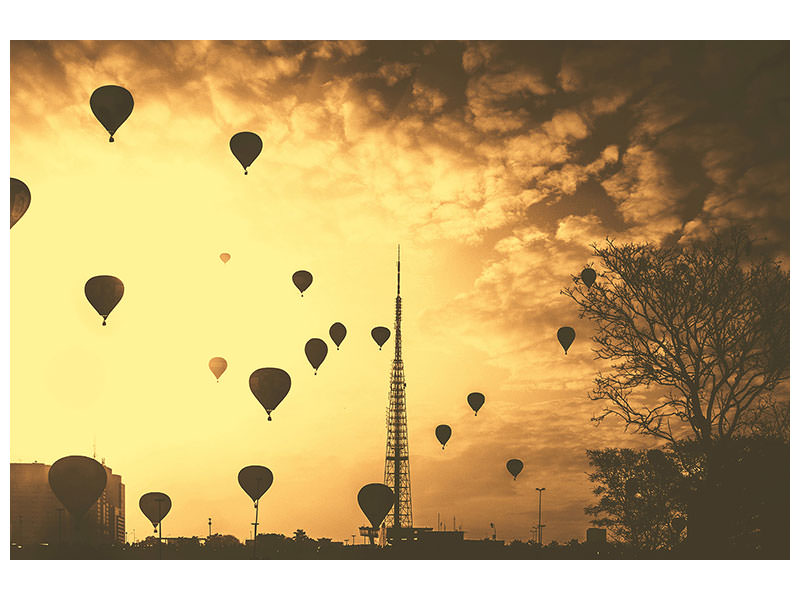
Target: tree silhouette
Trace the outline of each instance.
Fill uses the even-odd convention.
[[[676,526],[686,519],[689,484],[689,474],[683,470],[681,462],[675,454],[658,450],[636,450],[624,448],[607,448],[602,450],[587,450],[589,461],[594,470],[589,476],[590,481],[599,484],[592,492],[600,498],[597,503],[586,508],[586,514],[593,516],[592,522],[595,526],[608,528],[612,539],[628,544],[638,551],[674,550],[682,538],[683,527]]]
[[[788,377],[789,327],[789,277],[774,261],[752,257],[752,243],[744,229],[734,227],[723,234],[714,234],[710,241],[681,246],[658,247],[652,244],[626,244],[618,246],[608,239],[606,247],[593,246],[595,256],[603,263],[596,284],[588,288],[575,276],[575,285],[562,291],[579,305],[581,318],[587,317],[596,323],[597,331],[593,338],[597,358],[615,361],[610,370],[597,376],[590,398],[606,403],[597,421],[614,414],[639,432],[673,442],[686,438],[696,439],[709,449],[714,442],[748,434],[765,426],[764,420],[785,413],[773,396],[774,389]],[[652,385],[664,392],[660,398],[647,402],[641,394]]]
[[[295,542],[304,542],[309,540],[310,539],[307,535],[305,531],[302,529],[296,529],[293,535],[293,538]]]
[[[695,441],[704,454],[704,478],[689,501],[689,535],[700,555],[722,555],[729,549],[735,524],[732,494],[738,488],[733,465],[741,459],[737,438],[759,435],[788,436],[788,406],[774,397],[774,390],[789,377],[789,277],[774,260],[755,257],[752,242],[744,228],[736,227],[712,235],[709,241],[659,247],[653,244],[593,245],[593,249],[602,266],[595,285],[588,287],[574,276],[574,286],[562,291],[579,305],[581,318],[588,317],[597,325],[595,357],[614,361],[609,369],[596,376],[589,398],[605,403],[600,415],[592,419],[600,421],[613,414],[638,432],[668,441],[679,452],[684,441]],[[788,480],[788,471],[765,462],[762,468],[774,470],[774,477]],[[782,506],[783,498],[775,497],[764,505]]]

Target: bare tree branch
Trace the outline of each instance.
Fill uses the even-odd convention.
[[[766,430],[762,420],[769,417],[781,420],[781,410],[766,410],[776,405],[772,393],[789,375],[789,277],[776,263],[765,260],[756,263],[749,258],[751,242],[745,229],[733,228],[705,242],[687,246],[658,247],[652,244],[616,244],[607,238],[605,246],[592,246],[603,270],[589,289],[573,276],[574,285],[561,292],[577,302],[580,318],[589,318],[596,324],[594,356],[612,362],[610,369],[597,375],[590,399],[604,403],[602,412],[592,420],[598,422],[613,414],[635,431],[676,443],[676,432],[706,444],[746,434],[756,428]],[[678,419],[684,426],[674,430],[669,418]]]

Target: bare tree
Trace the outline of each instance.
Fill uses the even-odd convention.
[[[562,291],[579,305],[581,318],[587,317],[597,324],[595,357],[615,362],[596,377],[590,399],[605,402],[598,422],[613,414],[637,431],[675,443],[681,439],[694,439],[709,448],[716,443],[765,429],[764,418],[786,414],[772,395],[778,385],[789,377],[789,276],[773,261],[752,256],[752,243],[745,230],[736,227],[707,241],[680,246],[659,247],[653,244],[615,244],[609,239],[604,247],[593,245],[594,253],[601,263],[596,283],[589,288],[576,277],[575,285]]]

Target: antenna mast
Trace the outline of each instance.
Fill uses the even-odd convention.
[[[394,502],[392,511],[385,520],[389,540],[404,537],[401,528],[412,528],[409,453],[405,390],[406,386],[402,356],[401,314],[402,304],[400,293],[400,248],[398,244],[397,269],[397,293],[395,311],[395,354],[391,369],[387,426],[387,437],[384,478],[384,483],[394,491]]]

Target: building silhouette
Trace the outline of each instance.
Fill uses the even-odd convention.
[[[101,496],[89,510],[81,525],[82,531],[78,532],[74,520],[52,491],[48,479],[50,465],[34,462],[32,463],[10,463],[10,542],[18,546],[55,545],[60,543],[89,542],[94,544],[125,543],[125,488],[120,475],[113,474],[112,470],[103,463],[107,476],[106,486]]]

